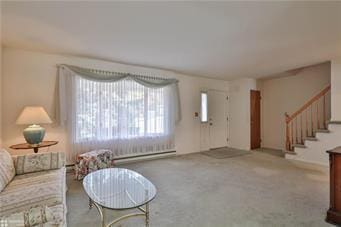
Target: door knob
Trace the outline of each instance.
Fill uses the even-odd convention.
[[[209,123],[210,126],[214,125],[212,124],[214,123]]]

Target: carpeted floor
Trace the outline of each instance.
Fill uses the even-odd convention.
[[[200,152],[202,153],[200,154],[206,155],[213,158],[219,159],[230,158],[243,155],[251,154],[251,151],[237,149],[226,147],[222,147],[224,148],[219,148],[207,151]]]
[[[274,149],[268,148],[259,148],[253,151],[258,151],[263,153],[267,153],[268,154],[277,156],[281,157],[285,157],[285,152],[284,154],[283,150]]]
[[[158,227],[168,226],[189,227],[257,226],[329,226],[324,220],[329,201],[328,173],[327,168],[319,171],[303,169],[280,157],[258,152],[251,152],[253,154],[223,159],[215,159],[199,153],[157,160],[147,161],[119,166],[134,170],[144,175],[154,183],[158,190],[157,196],[151,204],[151,226]],[[67,194],[68,214],[68,227],[92,227],[99,226],[99,216],[95,208],[88,210],[88,200],[82,188],[82,183],[74,180],[70,174],[67,179],[69,189]],[[144,226],[144,220],[140,216],[123,222],[119,226]],[[106,213],[109,218],[122,214],[110,211]]]

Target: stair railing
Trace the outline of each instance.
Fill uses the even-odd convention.
[[[329,85],[312,98],[306,103],[298,110],[291,115],[285,113],[286,129],[286,149],[293,152],[294,144],[304,144],[304,139],[308,137],[314,137],[317,130],[327,128],[326,123],[328,119],[327,113],[328,109],[327,104],[327,95],[330,90],[331,85]]]

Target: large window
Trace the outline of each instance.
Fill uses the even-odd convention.
[[[75,119],[76,123],[75,128],[75,142],[96,141],[119,140],[125,140],[143,138],[150,138],[169,134],[167,119],[167,88],[149,88],[141,85],[132,80],[122,80],[114,83],[106,82],[98,82],[85,79],[81,77],[77,76],[75,81],[76,85],[75,100],[76,100],[75,113]]]
[[[104,149],[110,150],[116,156],[148,152],[154,152],[170,150],[175,148],[175,125],[181,118],[178,83],[176,79],[158,77],[106,71],[84,68],[68,65],[60,65],[58,72],[59,109],[57,117],[61,125],[66,127],[68,134],[67,142],[68,148],[68,160],[74,161],[78,154],[93,150]]]

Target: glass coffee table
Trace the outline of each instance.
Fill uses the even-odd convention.
[[[145,216],[145,222],[146,226],[149,226],[149,202],[155,198],[157,191],[155,187],[150,181],[140,174],[131,170],[120,168],[109,168],[96,171],[89,174],[83,179],[83,186],[89,198],[89,208],[91,209],[93,205],[97,208],[101,218],[101,227],[108,227],[127,218],[137,216]],[[140,211],[122,216],[114,220],[107,224],[105,224],[105,214],[104,209],[115,210],[137,209]]]

